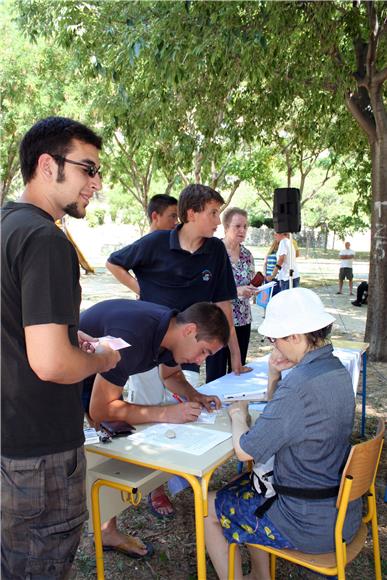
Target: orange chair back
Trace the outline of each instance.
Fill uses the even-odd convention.
[[[383,444],[385,429],[385,425],[383,420],[379,419],[376,437],[363,443],[357,444],[352,447],[343,472],[336,506],[339,508],[345,479],[347,477],[353,478],[353,482],[349,498],[350,502],[364,495],[369,489],[374,482],[376,475],[377,466],[380,456]]]

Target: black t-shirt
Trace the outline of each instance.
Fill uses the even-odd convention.
[[[121,338],[132,346],[120,350],[121,359],[115,368],[101,374],[106,380],[119,387],[123,387],[131,375],[147,371],[162,363],[172,367],[176,365],[172,354],[169,350],[159,347],[167,331],[171,318],[178,312],[160,305],[136,300],[114,299],[100,302],[83,312],[80,318],[80,329],[93,337],[111,336]],[[84,384],[89,386],[94,377],[89,377]]]
[[[81,384],[64,385],[40,380],[29,365],[26,350],[24,327],[33,325],[54,323],[68,325],[70,343],[78,345],[77,334],[81,293],[79,282],[79,265],[75,250],[62,231],[57,227],[49,214],[31,204],[10,202],[1,211],[1,308],[2,330],[1,334],[2,356],[2,409],[2,453],[7,457],[24,458],[60,452],[79,447],[83,442],[83,410],[81,402]]]
[[[171,231],[163,230],[153,232],[141,238],[132,244],[112,253],[109,259],[111,263],[133,271],[139,282],[142,300],[164,305],[181,311],[195,303],[203,301],[215,303],[235,299],[237,295],[231,264],[223,242],[217,238],[206,238],[202,246],[195,252],[191,253],[181,248],[178,237],[178,232],[182,225]]]

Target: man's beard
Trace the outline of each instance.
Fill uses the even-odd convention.
[[[73,202],[64,207],[64,210],[66,214],[72,217],[79,219],[83,218],[85,215],[86,211],[84,210],[83,214],[78,207],[78,206],[77,202]]]

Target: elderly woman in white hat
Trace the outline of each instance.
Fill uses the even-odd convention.
[[[227,558],[228,542],[248,542],[301,550],[310,553],[322,553],[334,550],[334,527],[336,519],[336,498],[342,470],[350,447],[349,442],[354,420],[355,402],[351,378],[333,351],[329,336],[334,318],[326,312],[320,299],[314,292],[303,287],[284,291],[273,297],[267,308],[265,320],[258,329],[274,346],[269,361],[269,388],[272,398],[253,427],[248,427],[248,412],[246,403],[234,403],[229,410],[232,423],[233,442],[238,459],[245,461],[253,459],[256,465],[263,464],[274,457],[273,482],[276,493],[269,499],[256,491],[256,486],[248,474],[243,474],[216,494],[210,494],[208,517],[205,522],[207,549],[219,578],[223,580],[227,575]],[[251,553],[251,579],[270,580],[269,559],[266,553],[254,549]],[[351,502],[344,528],[344,540],[350,541],[359,527],[361,518],[361,502]],[[236,559],[235,580],[243,578],[239,553]]]

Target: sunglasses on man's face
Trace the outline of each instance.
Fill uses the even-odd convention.
[[[98,174],[101,179],[100,165],[98,168],[95,164],[90,164],[76,161],[72,160],[69,159],[59,155],[52,155],[52,156],[56,161],[60,161],[65,162],[83,167],[89,177],[93,178]]]

